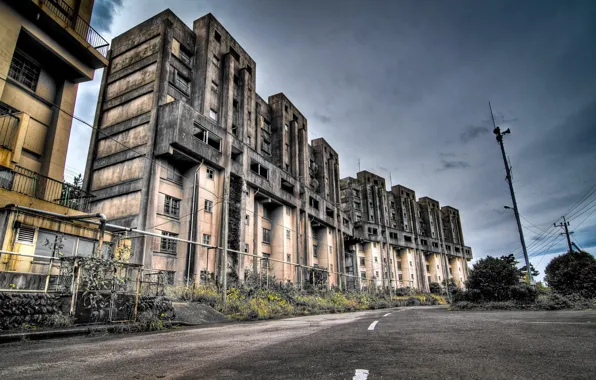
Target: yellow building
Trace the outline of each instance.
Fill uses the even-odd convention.
[[[107,61],[108,42],[89,26],[94,0],[0,0],[0,126],[0,250],[0,289],[14,289],[32,287],[40,290],[47,286],[20,274],[33,273],[46,273],[51,256],[58,251],[65,255],[91,255],[98,247],[101,233],[98,227],[98,217],[94,223],[77,221],[76,217],[86,214],[91,197],[76,186],[64,183],[64,169],[77,91],[79,83],[92,80],[96,69],[106,67]],[[60,248],[55,250],[51,243],[57,241],[56,236],[60,236]]]

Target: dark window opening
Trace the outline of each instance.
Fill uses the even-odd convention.
[[[262,177],[266,179],[268,179],[268,169],[260,164],[259,162],[253,160],[251,163],[250,167],[251,171]]]
[[[263,228],[263,233],[262,237],[263,243],[270,244],[271,242],[271,230],[269,229]]]
[[[164,201],[164,213],[167,215],[174,217],[179,217],[180,203],[180,199],[175,198],[168,195],[166,195]]]
[[[253,75],[253,71],[251,66],[249,65],[246,66],[246,70],[251,76]]]
[[[219,34],[216,30],[214,33],[214,38],[217,42],[221,42],[221,37],[220,32]]]
[[[30,58],[26,54],[19,50],[16,50],[13,56],[8,76],[31,90],[35,92],[40,73],[40,65]]]
[[[240,84],[240,80],[238,76],[236,75],[234,75],[233,80],[234,85],[239,86]]]
[[[404,235],[404,240],[407,242],[412,242],[412,237],[407,235]]]
[[[237,61],[241,60],[239,55],[232,47],[230,47],[229,52],[232,57]]]
[[[295,193],[294,192],[294,185],[287,181],[282,178],[281,181],[281,189],[291,194]]]
[[[319,209],[319,201],[312,197],[309,197],[309,205],[313,208],[317,210]]]
[[[161,238],[160,247],[160,251],[163,252],[168,253],[175,254],[177,249],[177,242],[178,241],[165,238],[165,237],[172,237],[177,238],[178,234],[162,231],[162,236],[164,236],[164,238]]]
[[[326,215],[329,217],[334,218],[334,213],[333,209],[327,207],[326,210]]]

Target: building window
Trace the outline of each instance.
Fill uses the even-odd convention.
[[[219,33],[216,31],[214,31],[214,37],[215,41],[220,42],[221,42],[221,37],[220,33]]]
[[[430,267],[427,263],[426,268],[427,272],[430,272]]]
[[[205,204],[204,209],[206,212],[212,213],[213,203],[211,200],[205,200]]]
[[[287,207],[286,205],[286,215],[290,216],[291,215],[291,211],[290,207]]]
[[[206,144],[219,151],[221,151],[221,139],[218,135],[203,128],[195,124],[195,131],[194,136],[202,142]]]
[[[379,272],[377,271],[375,271],[375,275],[378,279],[379,277]]]
[[[247,252],[248,254],[249,250],[249,245],[250,244],[246,243],[244,245],[244,252]]]
[[[412,273],[411,275],[411,279],[413,280],[414,279],[414,275]]]
[[[249,225],[249,219],[250,219],[249,215],[245,215],[245,225]]]
[[[291,261],[291,254],[287,254],[287,262],[290,263]]]
[[[214,179],[214,169],[212,168],[207,167],[206,170],[206,177],[209,179]]]
[[[407,242],[412,242],[412,237],[407,235],[404,235],[404,240]]]
[[[402,274],[398,274],[398,280],[401,281],[403,280],[403,275]]]
[[[260,164],[259,162],[253,160],[251,163],[250,167],[251,171],[262,177],[266,179],[268,179],[268,169]]]
[[[366,280],[366,273],[367,272],[363,271],[359,273],[361,274],[360,275],[361,279]]]
[[[313,245],[313,257],[317,258],[318,256],[318,247],[315,245]]]
[[[213,64],[217,67],[221,66],[220,65],[220,60],[217,56],[213,55],[212,60]]]
[[[13,56],[9,71],[9,77],[13,79],[31,90],[35,92],[40,73],[40,66],[20,50],[16,50]]]
[[[217,83],[214,81],[212,81],[211,89],[213,91],[211,92],[218,93],[218,83]]]
[[[34,241],[35,233],[35,229],[34,227],[21,225],[18,229],[16,240],[17,243],[21,244],[25,244],[32,245]]]
[[[361,266],[365,266],[365,257],[360,257],[360,264]]]
[[[170,239],[166,238],[161,238],[160,251],[165,253],[176,254],[177,248],[177,241],[175,240]],[[162,231],[162,236],[168,237],[172,237],[177,238],[178,234]]]
[[[208,245],[212,244],[211,243],[211,235],[207,234],[203,234],[203,244]]]
[[[286,229],[286,238],[287,240],[291,240],[291,231],[288,229]]]
[[[178,218],[179,217],[180,205],[180,199],[175,198],[168,195],[165,196],[164,205],[164,212],[166,215]]]
[[[262,237],[263,243],[270,244],[271,242],[271,230],[266,228],[261,229],[263,230]]]
[[[378,263],[378,257],[375,256],[374,258],[374,262],[377,263]]]
[[[175,84],[178,88],[186,93],[188,90],[190,80],[182,75],[177,71],[175,71]]]
[[[191,60],[190,55],[181,48],[179,51],[178,58],[184,63],[189,66],[191,65]]]
[[[332,253],[332,247],[330,246],[327,248],[329,249],[329,253]]]
[[[409,264],[410,267],[412,267],[412,261],[410,261]]]
[[[218,115],[217,111],[216,111],[212,109],[210,109],[210,111],[209,115],[212,120],[217,121],[218,119]]]

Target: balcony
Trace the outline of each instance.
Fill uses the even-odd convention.
[[[210,120],[197,112],[182,101],[176,101],[160,106],[158,115],[157,134],[155,149],[156,156],[164,155],[178,161],[194,164],[203,160],[208,163],[219,167],[223,167],[223,153],[225,146],[226,131],[216,125]]]
[[[89,204],[94,196],[71,184],[63,183],[21,167],[16,166],[14,170],[8,168],[0,167],[0,188],[26,195],[68,208],[84,212],[89,212]]]
[[[68,48],[81,59],[86,64],[95,69],[106,67],[108,63],[107,56],[109,48],[109,43],[83,19],[79,16],[77,12],[72,8],[63,0],[11,0],[10,4],[28,18],[32,20],[61,44]]]

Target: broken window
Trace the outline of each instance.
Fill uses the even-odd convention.
[[[360,257],[360,264],[361,266],[365,266],[365,257]]]
[[[179,59],[184,63],[189,66],[191,65],[191,58],[189,54],[181,48],[179,51],[178,56]]]
[[[203,234],[203,236],[202,243],[206,245],[210,245],[211,243],[211,235],[207,234]]]
[[[217,111],[216,111],[212,109],[210,109],[210,111],[209,115],[212,120],[217,121],[218,119],[218,115]]]
[[[221,138],[215,134],[203,128],[196,124],[195,125],[195,132],[194,136],[204,143],[221,152]],[[210,111],[214,112],[213,110]]]
[[[206,177],[209,179],[214,179],[214,169],[212,168],[207,167],[206,170]]]
[[[366,280],[366,272],[362,271],[361,274],[361,279]]]
[[[186,93],[188,91],[190,80],[181,74],[177,71],[175,71],[175,83],[176,87]]]
[[[263,232],[262,237],[263,243],[270,244],[271,242],[271,230],[266,228],[263,228]]]
[[[287,240],[291,240],[291,231],[288,229],[286,229],[286,238]]]
[[[220,33],[219,33],[216,31],[214,31],[214,37],[215,41],[220,42],[221,42],[221,37]]]
[[[259,162],[252,160],[251,163],[250,167],[251,171],[262,177],[266,179],[268,179],[268,169],[260,164]]]
[[[14,53],[9,70],[8,76],[29,89],[35,92],[40,74],[40,65],[23,52],[17,49]]]
[[[314,258],[318,257],[318,247],[315,245],[313,245],[313,257],[316,257]]]
[[[160,247],[160,251],[166,253],[175,254],[177,249],[177,241],[175,240],[170,239],[164,237],[179,237],[178,236],[178,234],[162,231],[161,235],[165,238],[161,238]]]
[[[180,203],[180,199],[175,198],[168,195],[166,195],[164,201],[164,213],[169,216],[175,217],[179,217]]]
[[[211,213],[212,211],[213,206],[213,202],[210,200],[205,200],[205,204],[204,209],[205,211]]]
[[[404,240],[407,242],[412,242],[412,237],[407,235],[404,235]]]
[[[319,201],[312,197],[309,197],[309,205],[313,208],[317,210],[319,209]]]

